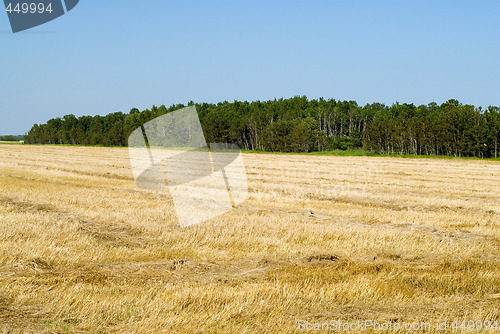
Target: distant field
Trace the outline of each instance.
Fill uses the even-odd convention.
[[[140,190],[134,185],[127,149],[50,146],[0,145],[0,330],[4,332],[175,333],[298,333],[298,321],[316,322],[374,320],[399,324],[449,321],[500,321],[500,162],[463,159],[417,159],[386,157],[254,154],[244,154],[249,181],[249,198],[232,212],[197,226],[182,229],[178,226],[172,202],[167,193]]]

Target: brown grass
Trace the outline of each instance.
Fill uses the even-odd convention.
[[[135,188],[126,149],[108,148],[21,146],[1,145],[0,150],[0,330],[4,332],[177,333],[297,333],[297,321],[322,322],[333,320],[373,320],[397,323],[478,320],[500,321],[500,163],[492,161],[277,155],[245,155],[250,188],[249,198],[236,210],[197,226],[180,229],[168,193],[145,191]]]

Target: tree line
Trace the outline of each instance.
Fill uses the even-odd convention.
[[[24,140],[24,135],[0,135],[0,141],[20,141]]]
[[[291,98],[249,102],[243,101],[195,104],[192,100],[187,106],[195,105],[197,109],[207,142],[225,142],[235,144],[246,150],[259,150],[277,152],[305,152],[362,148],[375,153],[383,153],[491,157],[499,157],[500,125],[500,108],[491,106],[484,110],[480,107],[462,104],[456,100],[450,100],[440,105],[433,102],[426,105],[402,104],[396,103],[390,106],[375,102],[361,107],[354,101],[337,101],[333,99],[307,99],[304,95]],[[25,144],[56,144],[126,146],[129,134],[139,126],[157,117],[186,106],[181,103],[167,107],[163,105],[140,111],[135,108],[128,113],[117,112],[102,116],[87,116],[77,117],[72,114],[50,120],[44,124],[35,124],[25,136]]]

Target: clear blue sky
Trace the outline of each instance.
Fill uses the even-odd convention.
[[[52,118],[72,113],[78,116],[86,114],[94,115],[120,111],[127,112],[134,107],[142,109],[155,105],[206,101],[261,100],[302,95],[358,101],[362,105],[373,102],[391,104],[396,101],[424,104],[434,101],[440,103],[454,97],[464,103],[484,106],[500,104],[500,0],[461,1],[457,0],[381,1],[332,0],[242,1],[92,0],[81,0],[79,5],[69,13],[49,23],[26,32],[12,34],[6,13],[0,12],[0,39],[1,51],[0,74],[0,134],[24,134],[35,123],[43,123]]]

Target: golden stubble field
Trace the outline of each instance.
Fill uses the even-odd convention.
[[[180,228],[168,193],[139,190],[134,184],[127,149],[43,146],[0,145],[0,330],[4,332],[175,333],[299,333],[299,321],[315,322],[373,320],[397,323],[484,320],[500,321],[500,162],[456,159],[420,159],[251,154],[244,155],[249,181],[249,197],[242,205],[231,212],[197,226]]]

